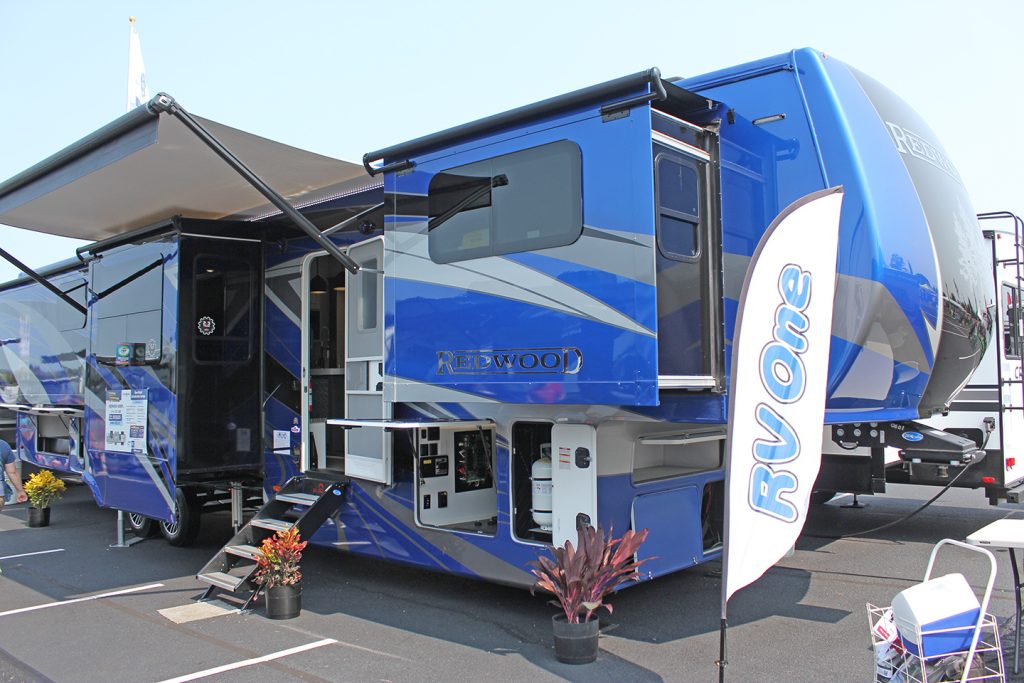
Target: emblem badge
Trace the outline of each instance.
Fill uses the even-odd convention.
[[[216,330],[215,321],[209,316],[204,316],[199,319],[197,326],[198,330],[202,335],[207,336],[211,335]]]

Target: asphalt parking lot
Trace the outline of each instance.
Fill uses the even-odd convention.
[[[53,510],[50,528],[28,529],[24,505],[4,508],[0,523],[0,681],[480,681],[716,681],[720,580],[710,564],[630,588],[614,598],[615,613],[603,625],[599,660],[591,665],[562,665],[554,658],[549,622],[553,610],[543,598],[518,589],[496,586],[311,548],[304,559],[303,612],[299,618],[283,622],[265,619],[261,606],[246,614],[226,610],[197,613],[196,600],[204,588],[192,576],[231,533],[226,515],[209,515],[195,548],[172,548],[156,538],[125,549],[107,547],[115,541],[115,512],[96,509],[86,488],[74,485]],[[989,507],[980,492],[952,491],[924,512],[893,528],[862,538],[830,538],[879,525],[913,509],[936,491],[893,486],[888,495],[863,499],[868,508],[844,509],[848,496],[813,510],[796,552],[730,601],[728,681],[870,681],[872,669],[865,603],[887,604],[897,592],[921,580],[933,543],[944,537],[960,539],[994,520],[1022,514],[1018,506]],[[984,560],[962,551],[943,552],[937,572],[962,571],[979,592],[988,574]],[[1014,612],[1007,554],[997,554],[1000,572],[990,611],[1003,620]]]

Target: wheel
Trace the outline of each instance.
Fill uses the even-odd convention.
[[[186,546],[192,544],[198,535],[200,522],[200,512],[198,503],[194,494],[189,490],[176,488],[176,498],[177,516],[174,522],[161,521],[159,524],[161,533],[167,542],[173,546]]]
[[[158,534],[158,527],[155,521],[138,513],[127,513],[128,526],[134,535],[141,538],[148,538]]]
[[[822,505],[828,502],[834,498],[837,492],[836,491],[822,490],[816,490],[811,492],[810,501],[811,505]]]

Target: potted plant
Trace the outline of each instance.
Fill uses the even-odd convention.
[[[296,527],[286,530],[277,532],[272,536],[264,539],[256,559],[257,569],[254,579],[265,590],[267,617],[273,619],[286,619],[298,616],[301,609],[301,575],[299,564],[307,541],[300,541],[300,535]]]
[[[635,554],[648,535],[647,528],[637,532],[629,530],[616,540],[611,531],[606,535],[600,526],[596,529],[589,525],[583,525],[578,528],[578,549],[568,539],[564,546],[550,549],[554,558],[542,556],[532,563],[532,573],[538,578],[532,590],[540,589],[552,593],[556,599],[551,603],[561,607],[563,612],[552,618],[556,657],[564,663],[582,664],[592,662],[596,659],[598,648],[598,621],[593,617],[602,606],[611,614],[612,606],[605,600],[623,583],[642,578],[637,568],[646,560],[636,561]]]
[[[65,483],[48,470],[40,470],[29,477],[23,487],[28,499],[30,506],[28,510],[28,526],[33,527],[49,526],[50,510],[50,503],[61,498],[65,490]]]

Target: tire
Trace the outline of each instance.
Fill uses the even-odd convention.
[[[200,509],[194,493],[189,490],[176,488],[176,505],[178,512],[175,522],[169,523],[163,521],[159,522],[160,532],[169,545],[180,547],[191,545],[198,535],[200,524]]]
[[[820,491],[816,490],[811,492],[810,500],[810,504],[815,505],[823,505],[833,499],[837,493],[836,491],[822,490]]]
[[[136,537],[143,538],[149,538],[155,536],[159,531],[157,523],[152,519],[136,513],[127,513],[127,523],[129,528]]]

